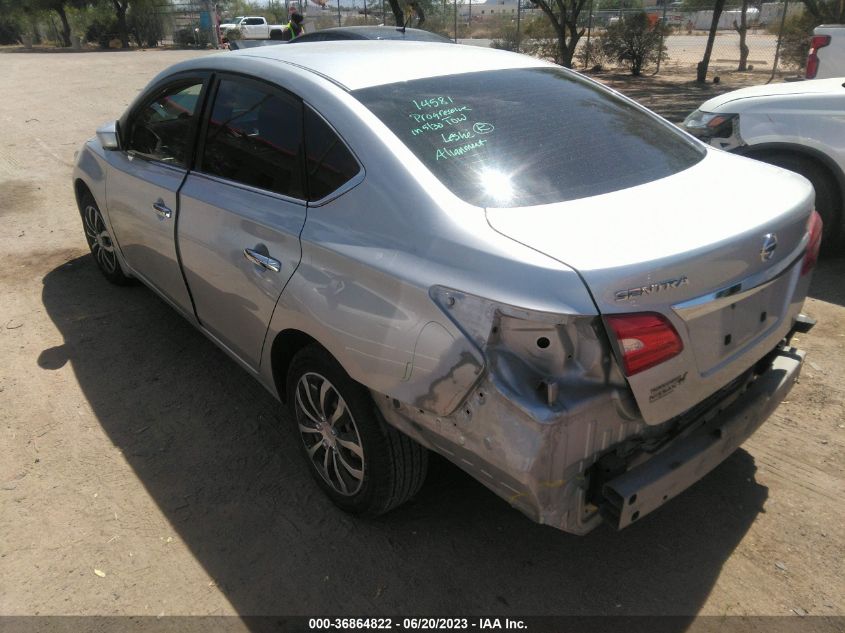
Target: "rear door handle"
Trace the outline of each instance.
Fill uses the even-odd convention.
[[[279,273],[281,269],[281,262],[271,257],[262,254],[248,248],[244,249],[244,257],[249,261],[268,270]]]
[[[168,219],[172,217],[172,212],[170,208],[166,206],[162,200],[160,200],[152,204],[153,210],[157,213],[160,218],[164,219]]]

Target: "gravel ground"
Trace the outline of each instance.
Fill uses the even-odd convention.
[[[826,260],[817,272],[806,309],[820,324],[799,342],[809,353],[804,375],[788,400],[762,429],[720,467],[662,510],[620,533],[603,527],[583,539],[533,524],[453,466],[439,460],[417,500],[379,520],[354,520],[325,501],[301,463],[290,424],[277,403],[221,352],[143,287],[113,288],[102,279],[88,256],[70,185],[72,154],[99,124],[115,117],[156,72],[173,63],[205,52],[150,51],[74,54],[0,53],[0,78],[7,94],[0,104],[0,202],[0,614],[456,614],[658,614],[845,615],[845,583],[843,579],[845,463],[845,260]],[[713,92],[712,85],[682,99],[678,87],[651,94],[652,107],[686,112]],[[646,99],[653,83],[617,79],[616,87]]]

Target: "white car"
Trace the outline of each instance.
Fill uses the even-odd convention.
[[[841,233],[845,200],[845,77],[828,79],[756,86],[733,91],[708,100],[685,119],[683,126],[688,132],[715,147],[780,166],[803,175],[813,184],[816,194],[816,207],[824,222],[824,244],[831,245]]]
[[[270,25],[264,17],[256,16],[248,16],[246,17],[237,17],[230,23],[224,23],[220,25],[221,37],[227,37],[228,31],[234,29],[238,29],[241,33],[241,39],[257,39],[264,40],[268,39],[281,40],[284,29],[284,25]]]

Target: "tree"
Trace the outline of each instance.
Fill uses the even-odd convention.
[[[842,0],[803,0],[806,9],[818,24],[827,23],[840,24],[845,23],[845,2]]]
[[[747,71],[747,62],[749,54],[749,48],[746,41],[748,28],[747,20],[748,0],[742,0],[740,19],[739,25],[735,19],[733,25],[734,29],[739,33],[739,40],[740,56],[737,71]]]
[[[395,24],[398,26],[402,26],[405,22],[404,10],[400,5],[398,0],[388,0],[389,5],[394,15]]]
[[[633,76],[639,76],[643,68],[666,57],[666,48],[662,43],[662,37],[665,27],[659,23],[652,26],[645,11],[637,14],[627,16],[622,20],[609,26],[606,33],[602,38],[602,50],[607,57],[615,59],[628,65]]]
[[[130,46],[128,32],[126,15],[129,7],[130,0],[111,0],[116,14],[118,29],[118,36],[121,41],[122,48],[126,49]]]
[[[703,59],[697,64],[697,73],[696,82],[705,84],[707,72],[718,25],[725,4],[725,0],[716,0],[713,9],[713,15]]]
[[[155,0],[133,0],[127,16],[127,24],[129,32],[135,39],[139,47],[155,47],[162,38],[164,29],[160,9]]]
[[[582,26],[579,30],[578,19],[581,12],[588,0],[530,0],[534,5],[539,7],[553,27],[556,35],[558,47],[558,53],[555,57],[557,62],[566,67],[571,67],[573,57],[579,41],[585,30]]]
[[[58,15],[61,22],[61,31],[59,32],[60,44],[65,47],[71,47],[71,29],[66,11],[67,7],[83,8],[91,3],[90,0],[20,0],[18,7],[31,21],[37,13],[45,11],[53,11]]]

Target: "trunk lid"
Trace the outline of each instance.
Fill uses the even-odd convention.
[[[685,349],[677,357],[628,378],[645,421],[655,425],[687,410],[747,370],[774,347],[789,328],[806,295],[807,278],[800,275],[801,259],[806,243],[806,223],[812,208],[813,190],[800,175],[712,149],[704,160],[681,173],[636,187],[589,198],[520,209],[486,209],[491,228],[564,263],[579,272],[602,315],[655,311],[669,319],[680,335]]]

